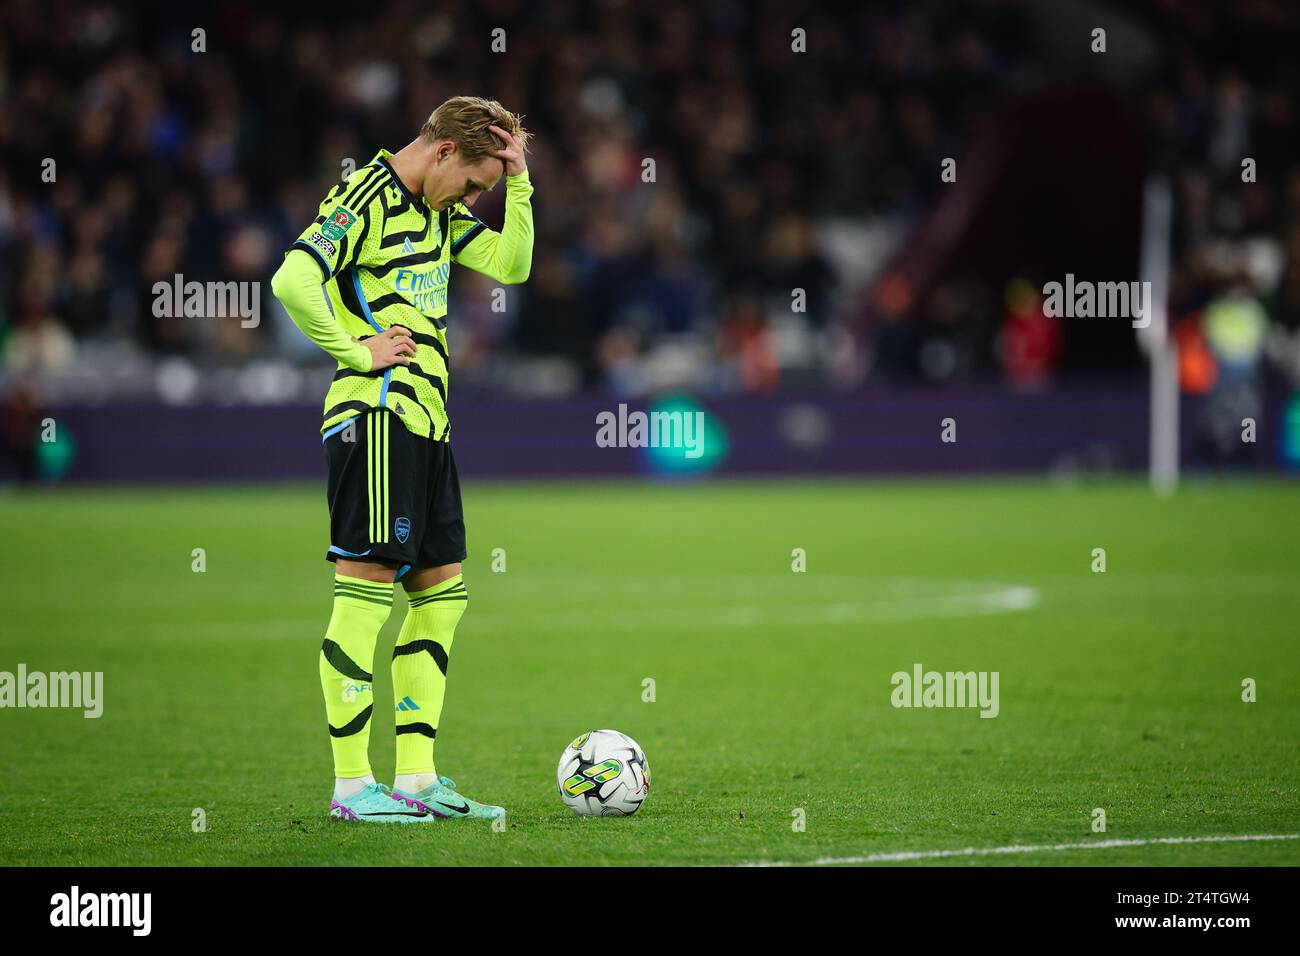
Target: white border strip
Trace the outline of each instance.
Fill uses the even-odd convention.
[[[1140,839],[1114,839],[1089,842],[991,847],[971,847],[949,850],[892,852],[843,857],[825,857],[809,861],[757,861],[739,865],[752,867],[821,866],[898,862],[932,859],[940,859],[1079,850],[1089,850],[1156,845],[1170,845],[1291,840],[1300,839],[1300,833],[1283,834],[1223,835],[1196,837],[1171,837]]]

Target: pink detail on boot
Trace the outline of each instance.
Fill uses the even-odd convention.
[[[334,799],[331,799],[330,816],[334,819],[357,822],[359,819],[356,813]]]

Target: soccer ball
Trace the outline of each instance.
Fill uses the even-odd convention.
[[[573,740],[563,752],[557,768],[557,781],[561,797],[573,811],[581,816],[629,816],[638,810],[649,794],[651,774],[647,759],[640,746],[628,736],[617,731],[605,729],[585,733]]]

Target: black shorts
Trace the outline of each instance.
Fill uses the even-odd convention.
[[[383,409],[362,415],[323,440],[329,473],[328,494],[332,544],[326,556],[331,562],[341,558],[392,563],[419,569],[461,562],[466,558],[465,532],[458,475],[449,443],[430,440],[411,433],[397,416]]]

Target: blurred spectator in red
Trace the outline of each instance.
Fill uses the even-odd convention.
[[[1060,318],[1044,315],[1040,291],[1022,277],[1012,281],[1006,289],[1006,308],[1000,333],[1000,352],[1004,374],[1014,387],[1026,389],[1040,388],[1050,381],[1062,351],[1063,337]]]

